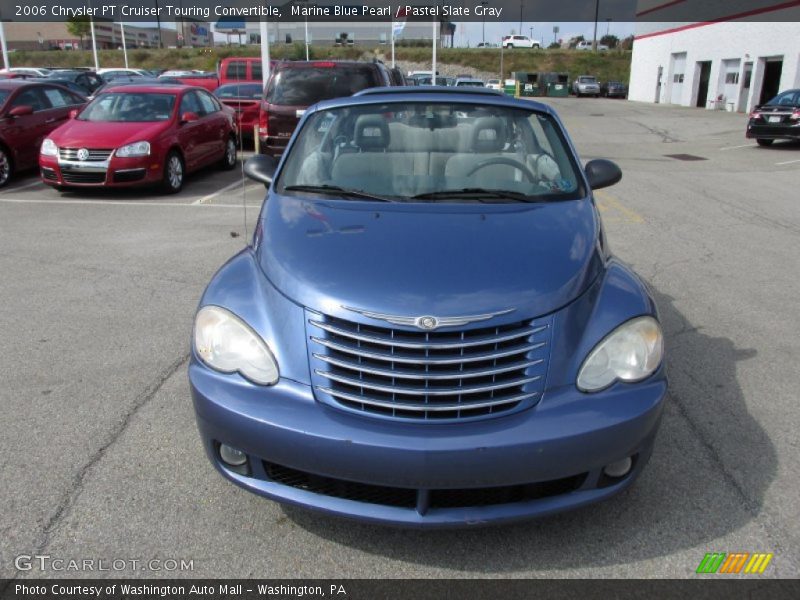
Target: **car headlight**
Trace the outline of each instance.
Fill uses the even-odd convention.
[[[588,355],[580,369],[577,381],[578,388],[585,392],[595,392],[607,387],[616,381],[633,382],[640,381],[651,375],[660,366],[663,356],[663,336],[659,323],[652,317],[646,316],[633,319],[620,326],[598,343]]]
[[[202,361],[212,369],[225,373],[237,372],[254,383],[261,385],[273,385],[279,380],[279,372],[277,363],[263,339],[243,321],[231,312],[218,306],[204,306],[196,315],[194,331],[195,350]]]
[[[48,156],[57,156],[58,152],[58,148],[51,138],[45,138],[42,143],[40,151],[41,155]]]
[[[141,141],[123,146],[117,149],[116,154],[117,157],[131,157],[148,156],[150,153],[150,144],[146,141]]]

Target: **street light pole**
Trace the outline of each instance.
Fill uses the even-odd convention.
[[[522,35],[522,28],[523,8],[523,4],[522,0],[520,0],[520,15],[519,30],[519,34]]]
[[[594,24],[594,30],[593,43],[592,50],[596,52],[597,50],[597,32],[599,12],[599,4],[600,0],[596,0],[596,6]]]
[[[482,7],[484,7],[483,13],[482,32],[482,39],[483,47],[487,46],[486,45],[485,34],[485,8],[488,4],[489,3],[485,0],[481,2]]]

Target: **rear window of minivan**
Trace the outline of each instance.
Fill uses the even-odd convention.
[[[366,88],[380,86],[377,70],[370,65],[339,65],[332,67],[322,66],[318,67],[280,68],[271,80],[265,99],[270,104],[294,106],[309,106],[323,100],[349,96]]]

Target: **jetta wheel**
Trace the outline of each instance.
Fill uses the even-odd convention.
[[[4,148],[0,147],[0,187],[5,186],[10,180],[13,170],[11,160]]]
[[[225,170],[230,170],[235,167],[237,158],[237,149],[235,140],[232,136],[227,139],[224,156],[221,162],[221,167]]]
[[[168,155],[165,164],[164,171],[163,188],[166,193],[173,194],[178,193],[182,188],[184,177],[184,165],[181,157],[176,151],[171,151]]]

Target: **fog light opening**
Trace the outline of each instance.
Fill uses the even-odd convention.
[[[627,457],[623,459],[609,464],[604,467],[603,472],[606,476],[613,478],[619,478],[623,477],[629,473],[633,465],[633,461],[631,457]]]
[[[219,453],[220,457],[225,464],[234,467],[240,467],[246,464],[247,460],[247,455],[242,451],[222,443],[219,448]]]

